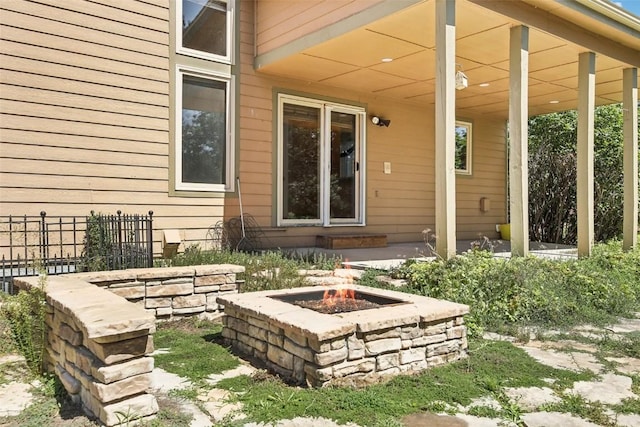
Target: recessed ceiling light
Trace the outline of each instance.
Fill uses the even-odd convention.
[[[490,86],[490,83],[482,83],[478,85],[481,87],[486,87]]]
[[[393,58],[385,57],[387,58],[382,58],[381,61],[385,63],[388,63],[393,61]]]
[[[548,102],[551,104],[557,104],[561,101],[556,100],[552,100]]]

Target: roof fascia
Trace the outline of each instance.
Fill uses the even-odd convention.
[[[522,2],[483,0],[467,0],[473,3],[518,21],[524,24],[538,29],[583,47],[591,51],[597,52],[635,67],[640,67],[640,52],[632,47],[622,45],[615,41],[604,38],[599,34],[565,20],[553,14],[526,3]],[[567,6],[566,0],[558,3]],[[597,12],[590,9],[593,13]]]

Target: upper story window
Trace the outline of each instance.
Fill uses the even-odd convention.
[[[172,123],[174,146],[174,189],[180,191],[213,192],[233,191],[235,159],[234,114],[235,87],[232,71],[232,36],[234,0],[176,0],[175,5],[175,52],[172,73],[174,108]]]
[[[232,2],[216,0],[183,0],[177,2],[178,27],[180,27],[177,32],[177,53],[227,63],[231,63],[231,52]]]
[[[466,175],[471,175],[471,169],[472,159],[471,155],[472,151],[472,124],[468,122],[456,121],[455,130],[455,167],[456,173]]]

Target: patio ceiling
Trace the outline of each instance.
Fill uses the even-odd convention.
[[[429,0],[414,5],[381,19],[268,64],[261,66],[260,72],[297,79],[317,84],[358,91],[376,97],[400,100],[421,105],[433,105],[435,90],[435,0]],[[508,117],[509,81],[509,28],[522,23],[516,19],[493,11],[479,5],[483,0],[458,0],[456,8],[456,64],[468,76],[469,86],[463,90],[456,91],[456,109],[459,116],[479,114],[504,118]],[[578,55],[588,49],[530,26],[529,74],[529,114],[534,115],[577,108],[578,91]],[[640,52],[640,25],[637,18],[630,15],[631,34],[609,28],[599,20],[552,0],[527,0],[538,12],[560,18],[599,34],[605,34],[619,45]],[[622,70],[632,65],[596,52],[596,105],[622,102]],[[392,58],[393,62],[382,62],[383,58]]]

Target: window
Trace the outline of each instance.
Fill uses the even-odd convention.
[[[232,53],[233,1],[207,0],[176,0],[175,5],[175,67],[172,74],[175,113],[172,126],[175,145],[174,165],[176,190],[220,192],[233,190],[234,162],[234,90],[232,70]]]
[[[363,223],[363,174],[360,169],[364,155],[364,112],[363,108],[280,94],[278,100],[278,221],[279,225],[359,225]]]
[[[455,134],[455,167],[456,173],[461,174],[471,175],[471,165],[472,157],[471,159],[472,141],[472,124],[468,122],[456,121]]]
[[[230,181],[227,171],[233,167],[227,163],[231,157],[230,152],[231,132],[230,125],[229,80],[204,74],[195,74],[179,69],[177,73],[180,81],[177,114],[176,122],[181,124],[181,128],[176,133],[176,150],[180,155],[180,161],[176,164],[177,176],[177,190],[217,190],[224,191]]]
[[[231,31],[232,23],[231,2],[211,0],[177,0],[177,12],[179,28],[176,33],[177,37],[177,51],[181,54],[227,63],[231,63]]]

